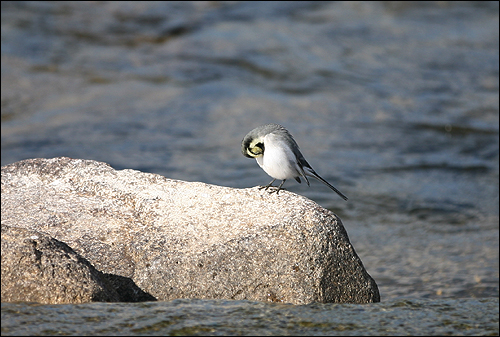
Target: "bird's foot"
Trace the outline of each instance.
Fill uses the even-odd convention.
[[[275,179],[268,184],[269,185],[264,186],[260,186],[259,189],[265,189],[266,191],[270,188],[272,189],[268,191],[270,194],[273,193],[279,194],[279,192],[282,188],[283,185],[285,181],[284,179],[279,186],[272,186],[272,185],[276,179]]]
[[[272,186],[272,185],[276,179],[273,179],[268,185],[264,186],[259,186],[259,189],[263,189],[267,190],[271,187],[275,187],[276,186]]]
[[[274,193],[278,194],[278,192],[282,189],[277,186],[268,185],[264,186],[259,186],[259,189],[264,189],[270,194]]]

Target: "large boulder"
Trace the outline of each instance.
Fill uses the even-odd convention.
[[[285,191],[271,194],[258,188],[236,189],[195,182],[185,182],[133,170],[115,170],[103,162],[64,158],[32,159],[18,162],[2,167],[2,225],[34,231],[63,242],[73,249],[76,254],[89,262],[117,287],[122,300],[171,300],[177,298],[218,298],[284,302],[298,304],[314,302],[363,303],[380,301],[377,285],[367,272],[349,241],[346,231],[338,217],[307,198]],[[10,273],[4,277],[4,265],[10,265],[15,254],[4,254],[4,236],[2,231],[2,299],[13,287],[4,288],[4,284],[21,284],[26,273]],[[47,287],[56,292],[61,290],[50,283],[40,282],[39,287]],[[75,286],[82,286],[82,277],[74,277]],[[38,262],[33,258],[24,268],[34,268],[28,264]],[[52,274],[55,279],[61,277],[59,271]],[[23,232],[19,240],[25,240],[27,234]],[[54,249],[63,249],[55,244]],[[110,301],[116,299],[108,295]]]

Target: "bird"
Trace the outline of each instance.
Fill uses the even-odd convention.
[[[308,176],[313,177],[325,184],[345,200],[349,200],[346,196],[320,176],[315,171],[306,160],[300,151],[299,147],[290,132],[284,127],[278,124],[271,123],[257,127],[249,132],[242,140],[241,149],[243,156],[250,158],[255,158],[258,164],[273,179],[268,185],[260,187],[268,190],[277,179],[283,180],[276,190],[270,190],[278,194],[286,180],[293,178],[299,183],[301,183],[301,176],[305,180],[308,186],[310,186]]]

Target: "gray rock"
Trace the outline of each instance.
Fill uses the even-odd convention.
[[[1,256],[2,260],[1,269],[1,292],[2,302],[23,301],[57,304],[68,303],[83,303],[93,301],[116,301],[120,299],[114,287],[104,278],[103,274],[98,271],[86,260],[80,256],[64,243],[49,237],[41,233],[20,228],[14,228],[2,225]]]
[[[349,241],[339,217],[306,198],[283,190],[278,196],[256,188],[238,189],[173,180],[158,175],[143,173],[133,170],[115,170],[105,163],[67,158],[26,160],[2,167],[2,224],[41,232],[66,243],[98,269],[109,277],[128,279],[143,292],[142,300],[152,296],[159,300],[171,300],[177,298],[218,298],[284,302],[298,304],[314,302],[367,303],[380,301],[377,285],[367,273]],[[128,287],[125,283],[121,283],[121,293]],[[5,279],[2,272],[2,287]]]

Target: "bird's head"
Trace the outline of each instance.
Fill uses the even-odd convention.
[[[242,154],[247,157],[252,158],[256,158],[262,156],[264,153],[264,141],[263,137],[259,137],[253,138],[255,137],[249,134],[243,139],[242,144]]]

